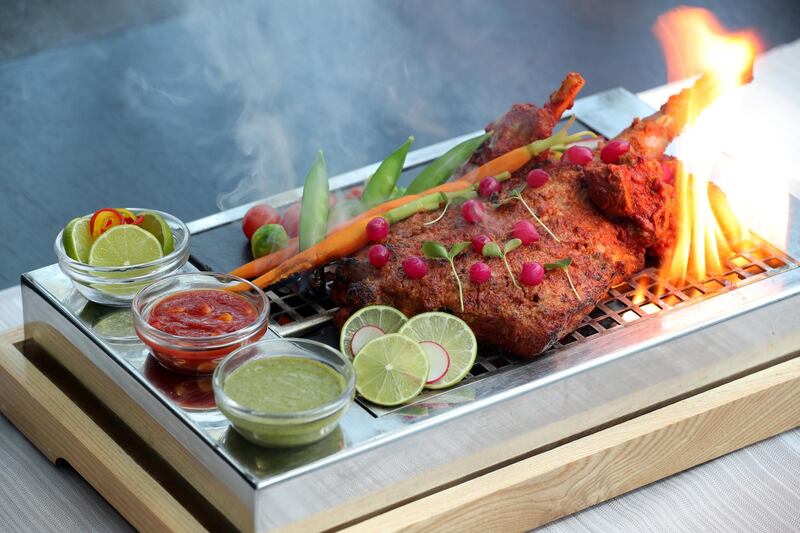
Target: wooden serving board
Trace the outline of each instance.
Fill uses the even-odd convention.
[[[523,460],[483,474],[465,482],[348,525],[347,531],[454,530],[527,530],[689,468],[800,425],[800,356],[786,361]],[[171,481],[155,474],[116,438],[119,420],[109,421],[106,416],[94,416],[104,407],[84,390],[70,386],[69,379],[53,379],[53,362],[26,356],[20,348],[24,341],[21,328],[0,334],[0,409],[51,461],[66,460],[133,525],[141,531],[193,531],[218,530],[230,527],[207,509],[198,509],[177,489],[183,480]]]

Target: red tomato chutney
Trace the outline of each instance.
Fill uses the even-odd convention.
[[[211,289],[191,290],[179,292],[164,298],[153,308],[147,322],[157,329],[173,335],[187,337],[200,337],[217,336],[236,331],[254,322],[257,313],[253,305],[240,296],[227,291]]]
[[[194,375],[211,373],[225,356],[243,345],[260,339],[266,331],[266,325],[253,333],[251,328],[244,331],[241,339],[235,337],[217,340],[218,336],[236,332],[254,323],[258,317],[258,311],[253,304],[241,296],[225,290],[209,289],[196,289],[177,292],[166,296],[156,303],[147,318],[148,325],[165,333],[184,338],[173,342],[147,342],[154,357],[164,366],[173,371]]]

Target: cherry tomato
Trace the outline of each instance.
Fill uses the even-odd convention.
[[[346,191],[345,195],[345,199],[360,199],[362,195],[363,191],[363,187],[359,186],[350,188]]]
[[[281,220],[281,223],[290,237],[297,237],[299,233],[299,223],[301,206],[298,202],[286,209]]]
[[[280,222],[280,215],[274,207],[266,204],[259,204],[250,208],[246,213],[242,222],[242,230],[247,239],[251,239],[253,234],[262,226],[268,224],[276,224]]]

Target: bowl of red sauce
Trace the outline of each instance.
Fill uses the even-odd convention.
[[[153,357],[166,368],[183,374],[198,375],[211,374],[222,359],[234,350],[258,340],[267,332],[270,304],[263,291],[248,281],[232,275],[216,273],[188,273],[169,276],[142,289],[133,300],[132,309],[134,328],[140,339],[148,346]]]

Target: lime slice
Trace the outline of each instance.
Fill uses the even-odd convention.
[[[440,389],[452,386],[461,381],[468,373],[474,364],[477,354],[477,341],[470,327],[461,319],[449,314],[438,312],[431,312],[417,315],[411,319],[400,329],[399,333],[419,342],[432,341],[440,345],[447,351],[450,358],[450,365],[444,376],[435,382],[425,385],[430,389]]]
[[[340,348],[341,352],[352,357],[371,340],[384,334],[396,333],[408,319],[401,311],[388,306],[376,305],[363,308],[355,313],[347,320],[342,328],[340,338]]]
[[[392,406],[404,403],[418,395],[422,390],[428,375],[428,359],[423,349],[417,342],[399,334],[395,333],[381,336],[367,343],[357,355],[353,363],[356,373],[356,389],[366,399],[381,406]]]
[[[144,221],[138,226],[155,236],[161,245],[163,251],[163,255],[167,255],[173,251],[174,247],[174,239],[172,230],[163,217],[157,213],[153,212],[141,212],[136,214],[142,216]]]
[[[111,228],[97,238],[91,247],[88,260],[89,265],[93,266],[114,267],[121,267],[141,264],[156,260],[163,256],[161,245],[154,235],[134,225],[119,225]]]
[[[93,243],[89,226],[90,217],[81,217],[71,220],[64,229],[62,239],[65,252],[71,258],[82,263],[87,263],[91,247]]]

